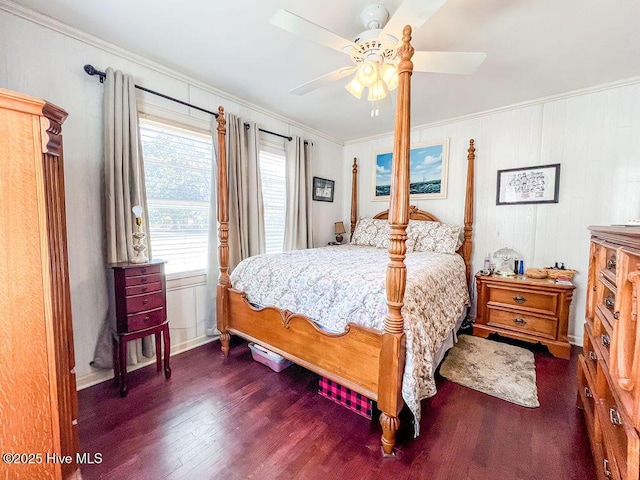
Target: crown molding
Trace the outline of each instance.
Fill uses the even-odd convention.
[[[114,55],[126,60],[131,61],[149,69],[230,101],[281,122],[285,123],[290,127],[296,128],[339,145],[344,145],[344,140],[311,128],[305,125],[225,92],[199,80],[162,65],[156,62],[122,48],[48,16],[17,4],[9,0],[0,0],[0,9],[8,13],[26,20]]]
[[[412,127],[411,132],[417,132],[426,128],[433,128],[495,114],[502,113],[522,108],[539,105],[574,97],[582,96],[632,85],[640,84],[640,76],[630,78],[599,85],[584,88],[531,100],[483,111]],[[394,133],[392,131],[386,133],[344,142],[344,146],[348,146],[387,138]]]

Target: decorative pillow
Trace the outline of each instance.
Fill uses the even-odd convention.
[[[352,238],[350,243],[357,245],[366,245],[378,248],[388,249],[390,245],[389,235],[391,230],[388,220],[382,219],[360,218],[357,224]],[[406,243],[407,253],[413,252],[413,239],[408,238]]]
[[[380,248],[384,248],[384,241],[387,240],[387,246],[388,244],[388,238],[390,231],[390,226],[386,220],[367,218],[360,218],[357,223],[354,233],[351,240],[351,244],[359,245],[372,246]]]
[[[462,227],[438,222],[420,221],[410,220],[407,230],[408,235],[413,241],[413,247],[414,251],[430,251],[440,253],[454,254],[462,244],[461,237]]]

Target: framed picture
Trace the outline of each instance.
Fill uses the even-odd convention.
[[[523,204],[548,203],[558,203],[559,191],[560,163],[540,166],[498,170],[497,175],[497,186],[496,205]]]
[[[415,199],[444,199],[447,195],[447,181],[449,146],[449,139],[444,139],[433,142],[417,144],[410,148],[410,198]],[[375,154],[375,162],[372,200],[388,200],[390,195],[391,177],[392,153],[387,151]]]
[[[312,198],[313,200],[318,201],[333,202],[334,196],[334,181],[317,177],[313,177]]]

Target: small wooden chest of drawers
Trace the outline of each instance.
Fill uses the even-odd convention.
[[[547,346],[553,355],[568,359],[570,355],[570,345],[567,339],[568,317],[571,300],[575,286],[556,284],[554,280],[546,279],[541,280],[518,277],[507,278],[495,276],[487,276],[475,275],[478,295],[477,315],[474,326],[474,335],[485,337],[492,333],[532,342],[539,342]]]
[[[146,264],[137,264],[121,263],[111,265],[111,274],[112,284],[110,308],[112,321],[111,326],[114,337],[114,372],[115,378],[120,384],[120,396],[127,396],[126,373],[126,345],[128,341],[155,334],[156,346],[157,370],[161,371],[161,335],[164,342],[164,367],[166,379],[170,377],[171,371],[169,366],[170,340],[166,309],[166,287],[164,271],[164,261],[158,260],[153,260]]]

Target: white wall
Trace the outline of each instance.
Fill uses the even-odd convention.
[[[137,83],[144,86],[208,109],[217,110],[218,105],[248,120],[258,122],[260,127],[288,135],[299,135],[314,142],[313,175],[336,180],[335,203],[313,202],[316,245],[324,245],[332,239],[333,223],[341,218],[343,202],[340,173],[343,146],[335,140],[242,102],[197,81],[41,16],[8,4],[0,3],[0,86],[45,99],[66,109],[69,116],[63,127],[64,141],[69,267],[78,385],[86,385],[105,377],[105,373],[89,366],[100,329],[106,316],[108,303],[103,238],[102,86],[96,77],[88,77],[83,70],[83,65],[89,63],[102,70],[110,66],[133,75]],[[205,340],[203,323],[205,279],[195,278],[189,285],[186,281],[169,282],[167,297],[173,350],[187,348]],[[141,110],[182,122],[206,127],[211,122],[208,115],[139,91]]]
[[[543,267],[559,261],[579,271],[575,278],[577,289],[572,305],[569,330],[572,343],[582,345],[589,237],[587,226],[620,223],[640,216],[640,82],[616,87],[518,106],[436,125],[419,127],[412,130],[412,143],[429,141],[448,137],[450,141],[448,199],[412,202],[446,222],[462,224],[463,220],[468,140],[473,137],[476,142],[476,189],[473,264],[474,271],[481,269],[484,256],[504,246],[509,246],[522,254],[526,266]],[[559,204],[495,206],[497,169],[561,163]],[[376,151],[392,148],[392,135],[364,141],[349,143],[344,150],[344,177],[349,178],[353,157],[358,157],[360,166],[359,189],[360,216],[369,216],[387,208],[387,203],[371,201],[373,159]],[[345,200],[342,217],[349,219],[349,185],[343,181]],[[413,108],[423,108],[419,100],[413,99]]]

